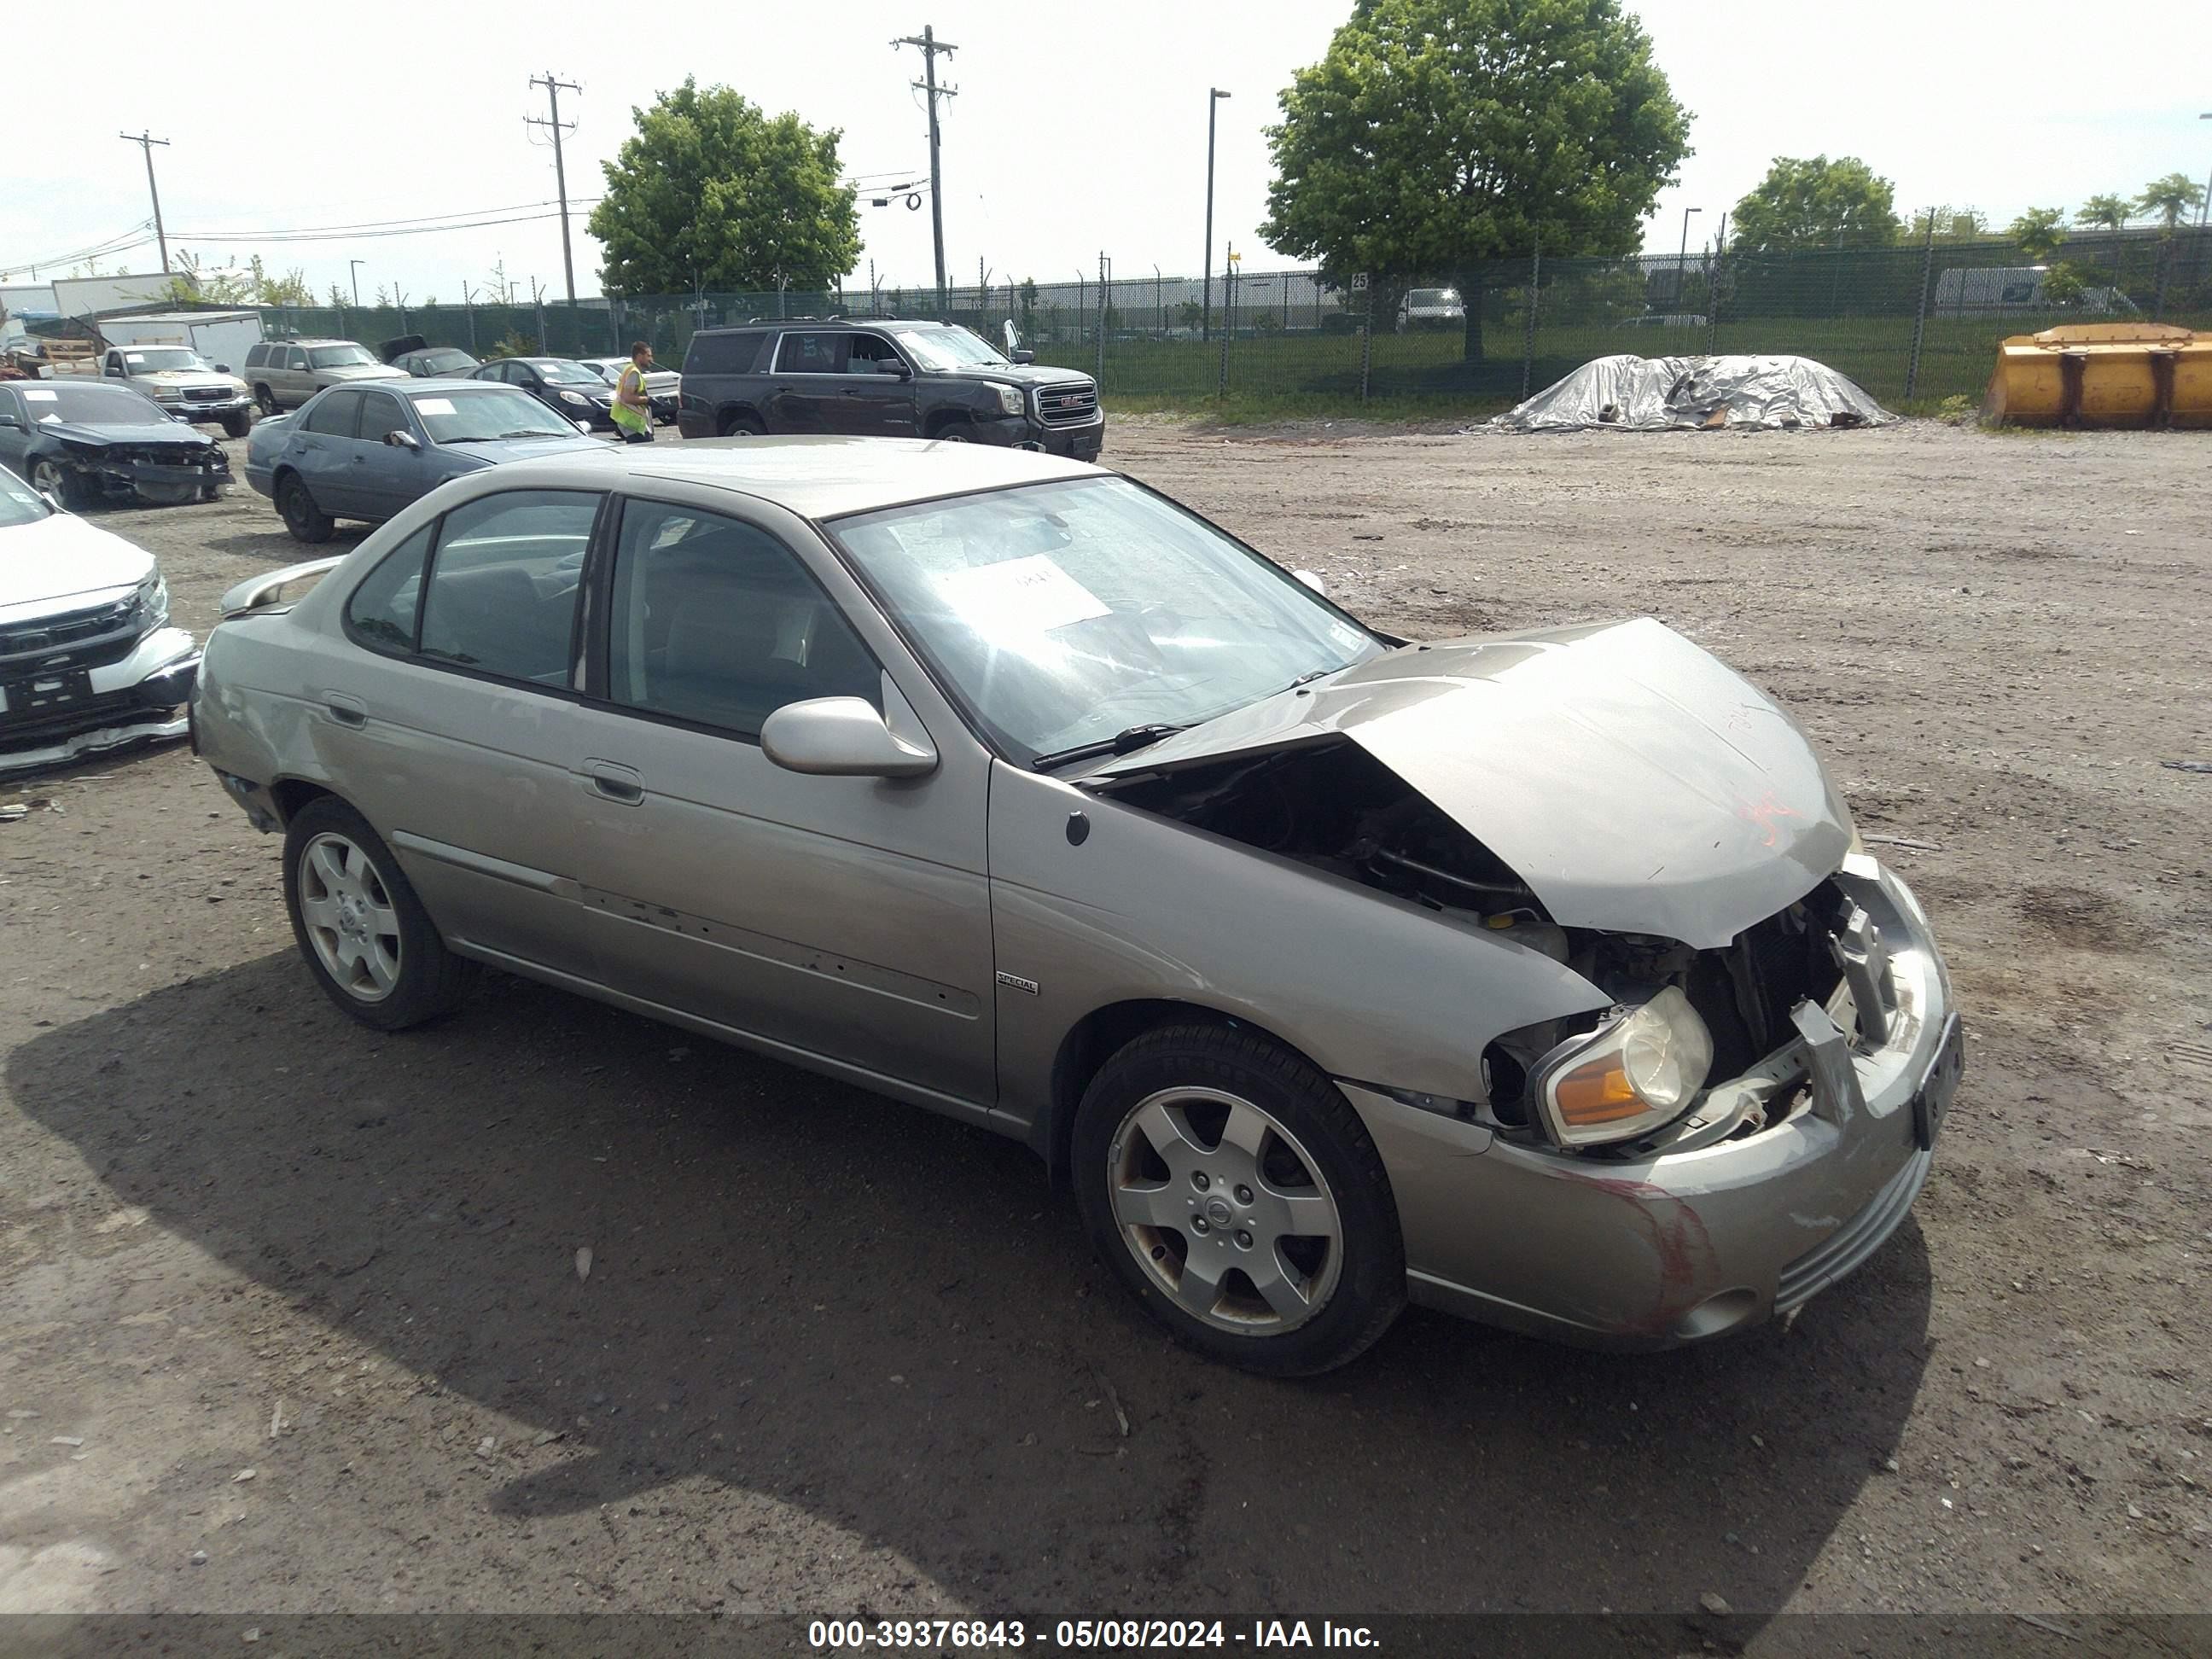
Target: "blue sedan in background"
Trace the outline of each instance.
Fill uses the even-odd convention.
[[[306,544],[326,541],[338,518],[381,521],[449,479],[501,461],[605,447],[519,389],[468,380],[431,380],[330,387],[314,396],[295,414],[263,419],[249,435],[245,475],[251,488],[273,499],[291,535]]]

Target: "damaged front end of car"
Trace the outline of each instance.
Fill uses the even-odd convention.
[[[43,612],[21,605],[0,616],[0,774],[61,765],[86,755],[187,733],[189,718],[181,711],[190,697],[200,654],[190,632],[169,625],[167,585],[157,569],[129,591]]]
[[[71,495],[77,501],[139,501],[152,505],[173,505],[197,500],[215,500],[233,478],[228,459],[221,446],[195,434],[188,441],[146,442],[64,439],[58,462],[72,484]]]
[[[1655,623],[1399,651],[1297,696],[1305,706],[1257,712],[1175,737],[1085,782],[1092,792],[1362,885],[1547,959],[1572,975],[1554,1016],[1485,1030],[1480,1005],[1467,1011],[1480,1066],[1450,1095],[1395,1086],[1395,1078],[1339,1079],[1382,1151],[1399,1200],[1414,1298],[1546,1335],[1607,1345],[1656,1346],[1701,1339],[1795,1307],[1865,1259],[1898,1225],[1925,1177],[1934,1132],[1958,1077],[1960,1042],[1943,966],[1918,905],[1894,875],[1863,854],[1841,803],[1787,714],[1721,665]]]

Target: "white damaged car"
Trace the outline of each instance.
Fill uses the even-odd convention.
[[[155,556],[121,538],[62,509],[9,472],[0,469],[0,773],[63,763],[88,753],[151,739],[184,736],[189,727],[184,710],[200,659],[192,635],[169,624],[167,586]]]

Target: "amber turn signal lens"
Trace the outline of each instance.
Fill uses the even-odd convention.
[[[1573,1128],[1612,1123],[1640,1115],[1650,1109],[1632,1086],[1626,1071],[1611,1057],[1577,1067],[1558,1079],[1553,1087],[1553,1099],[1562,1122]]]

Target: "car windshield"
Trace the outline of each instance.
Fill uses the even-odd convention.
[[[355,366],[375,366],[378,360],[362,345],[349,343],[312,348],[309,352],[310,365],[316,369]]]
[[[1449,289],[1419,289],[1410,291],[1408,303],[1413,306],[1431,307],[1447,306],[1458,303],[1459,296],[1456,290]]]
[[[945,370],[970,366],[1008,366],[1008,360],[981,337],[963,327],[933,327],[891,330],[900,346],[927,369]]]
[[[212,367],[195,351],[185,348],[132,348],[121,353],[127,372],[136,374],[179,370],[209,371]]]
[[[508,388],[488,387],[482,391],[456,391],[418,395],[410,401],[433,441],[442,444],[489,441],[514,436],[575,436],[575,428],[525,393]]]
[[[601,377],[582,364],[575,362],[534,360],[534,365],[542,379],[549,384],[602,384]]]
[[[0,527],[9,527],[29,523],[51,516],[52,510],[29,485],[5,470],[0,470]]]
[[[169,416],[141,392],[119,386],[88,385],[72,386],[52,382],[19,385],[18,392],[25,403],[27,415],[32,423],[79,422],[99,424],[146,424],[168,422]]]
[[[1212,719],[1310,678],[1379,655],[1382,642],[1297,579],[1188,512],[1122,478],[1063,481],[885,510],[837,521],[832,532],[928,659],[1000,746],[1025,762],[1149,727],[1180,727]]]
[[[447,349],[416,354],[413,360],[423,370],[438,373],[469,371],[477,367],[477,360],[458,349]]]

